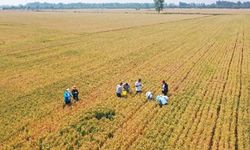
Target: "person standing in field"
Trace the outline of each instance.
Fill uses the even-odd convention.
[[[135,86],[136,94],[141,93],[142,93],[142,86],[141,79],[137,79],[139,80],[135,82]]]
[[[64,100],[65,104],[70,104],[71,102],[71,96],[72,96],[69,88],[65,90],[64,95]]]
[[[165,81],[164,79],[162,82],[162,92],[165,97],[168,93],[168,85]]]
[[[79,92],[76,86],[74,85],[71,92],[72,92],[73,98],[74,100],[78,101],[79,99],[78,94],[79,96]]]
[[[116,88],[116,96],[118,97],[122,97],[123,85],[123,83],[121,83],[117,85]]]
[[[128,93],[132,92],[130,90],[130,85],[128,83],[124,83],[126,84],[123,84],[123,89]]]

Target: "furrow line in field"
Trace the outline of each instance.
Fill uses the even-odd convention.
[[[208,108],[204,106],[203,111],[202,109],[202,114],[205,114],[205,111],[207,111],[207,116],[206,114],[205,118],[201,116],[200,119],[206,120],[210,119],[208,118],[209,116],[210,108],[211,108],[213,103],[216,103],[216,96],[220,94],[220,91],[218,91],[222,88],[221,87],[219,83],[215,83],[217,84],[211,84],[211,89],[215,89],[216,93],[215,91],[211,96],[210,103],[208,104]],[[229,59],[231,56],[227,51],[228,46],[227,45],[223,54],[225,56],[221,57],[224,58],[221,62],[221,66],[225,66],[229,63]],[[215,79],[217,79],[221,77],[224,77],[224,74],[226,74],[226,71],[220,71],[222,72],[218,72],[220,73],[216,75]],[[202,125],[202,130],[201,130],[199,135],[197,136],[202,137],[204,137],[204,135],[202,136],[203,131],[204,133],[204,128]],[[198,138],[196,142],[195,141],[195,145],[199,145],[199,142],[205,139]],[[201,123],[200,121],[195,128],[195,133],[198,133],[198,128]],[[191,141],[194,141],[195,140],[193,136],[191,139]],[[227,54],[230,57],[228,58],[227,59]],[[206,135],[205,138],[206,140]]]
[[[189,125],[189,127],[181,129],[181,130],[178,135],[177,138],[175,138],[173,146],[177,146],[177,142],[181,140],[184,141],[183,138],[181,138],[179,137],[183,135],[181,134],[184,134],[184,139],[187,139],[189,133],[191,129],[195,128],[195,129],[191,131],[196,131],[200,123],[203,113],[203,111],[205,107],[206,106],[202,104],[204,103],[198,103],[198,107],[194,113],[194,117],[192,119],[191,124],[189,124],[187,123],[190,121],[188,120],[187,119],[186,123],[184,123]],[[205,88],[202,92],[201,91],[202,95],[201,99],[203,100],[208,98],[209,94],[213,93],[212,94],[212,98],[213,100],[216,90],[217,86],[214,88],[208,88],[213,85],[213,82],[211,82],[215,79],[216,75],[215,72],[213,75],[208,78],[210,78],[206,85],[205,84]],[[211,58],[210,58],[209,62],[211,62],[215,61],[214,59],[219,57],[213,57]],[[219,59],[218,62],[218,64],[222,64],[221,63],[223,59]],[[222,53],[223,56],[219,58],[224,58],[226,52]],[[218,52],[213,55],[217,56],[219,55],[219,50]],[[208,89],[213,89],[213,91],[212,92],[208,92]],[[183,133],[181,132],[185,131],[186,129],[186,133],[185,134]],[[193,123],[196,123],[195,127],[194,127]],[[194,104],[196,107],[197,102]],[[186,141],[182,143],[185,144]],[[223,45],[222,48],[224,47]],[[199,115],[197,114],[200,113]],[[197,120],[196,122],[194,121]],[[218,47],[217,49],[219,49]],[[184,146],[183,144],[182,146]],[[217,70],[218,72],[218,69]],[[192,142],[192,139],[191,140]]]
[[[179,137],[181,136],[182,132],[184,129],[185,128],[181,129],[181,130],[178,136],[175,142],[173,143],[177,143],[178,140],[181,140],[179,139],[178,138]],[[216,59],[214,58],[218,55],[216,54],[220,52],[216,51],[215,52],[213,56],[212,54],[210,59]],[[183,114],[175,121],[177,122],[173,124],[177,124],[181,119],[183,115]],[[173,130],[171,133],[170,132],[168,137],[171,137],[172,133],[173,135],[174,130],[173,128]],[[202,75],[196,75],[200,77],[206,74],[204,73],[199,73]],[[166,139],[165,138],[164,142],[167,143],[169,139],[170,138]],[[199,101],[195,101],[194,103],[195,107],[196,105],[198,102]],[[200,104],[199,107],[197,111],[196,112],[197,114],[200,108]],[[207,93],[206,89],[204,93]],[[178,146],[176,145],[174,144],[174,146]],[[189,132],[189,131],[190,130],[186,131]],[[194,95],[196,94],[195,92]],[[190,127],[191,129],[191,124]],[[188,134],[187,132],[186,135]]]
[[[212,103],[212,101],[215,97],[215,95],[218,90],[217,88],[219,88],[218,84],[215,84],[215,86],[212,82],[214,79],[218,77],[218,76],[215,72],[213,76],[211,79],[212,80],[210,80],[205,92],[204,91],[204,95],[205,93],[204,98],[207,96],[209,96],[210,93],[208,93],[208,88],[211,86],[213,90],[212,95],[210,101],[210,103],[208,105],[210,106]],[[205,109],[205,106],[203,106],[201,110],[201,112],[200,117],[199,117],[197,122],[198,122],[194,128],[194,131],[197,131],[198,128],[201,123],[201,119],[204,117],[202,117],[205,112],[204,113]],[[224,50],[223,56],[221,58],[227,57],[226,56],[227,52],[225,51]],[[219,59],[221,60],[217,63],[219,64],[223,63],[224,60],[223,59]],[[194,139],[194,137],[192,137],[191,140],[192,142]],[[197,143],[195,145],[199,144],[198,143],[198,140]],[[207,114],[206,119],[208,116]],[[225,49],[227,49],[226,47]]]
[[[216,116],[214,125],[212,129],[212,133],[209,144],[209,148],[207,149],[211,150],[213,146],[215,131],[216,131],[217,124],[219,117],[221,109],[221,105],[223,97],[226,87],[226,85],[227,85],[230,72],[231,66],[233,60],[237,45],[239,34],[238,32],[237,35],[235,43],[231,57],[228,65],[228,69],[226,73],[226,78],[222,88],[222,90],[220,98],[216,111]]]
[[[206,53],[203,53],[201,57],[197,60],[197,62],[194,62],[193,67],[185,74],[184,78],[181,79],[180,83],[184,82],[184,80],[186,80],[190,73],[193,71],[194,67],[197,63],[198,62],[202,59],[204,55],[205,55],[209,52],[207,51],[204,52]],[[177,91],[179,87],[179,85],[178,85],[174,87],[174,91]],[[208,48],[208,50],[212,47],[214,46],[215,42]]]
[[[187,146],[190,146],[190,143],[188,141],[184,140],[188,136],[189,130],[187,131],[186,127],[185,129],[187,132],[185,137],[181,136],[183,137],[181,139],[175,138],[173,139],[180,140],[183,142],[182,145],[183,147],[185,143],[189,145],[185,145]],[[194,128],[196,129],[191,131],[193,131],[197,130],[198,125],[199,126],[201,118],[203,118],[201,115],[203,114],[199,114],[199,117],[196,119],[200,118],[199,119],[197,126]],[[198,110],[199,112],[202,107],[202,113],[204,113],[204,111],[203,111],[205,107],[205,105],[201,107],[200,106]],[[207,89],[206,88],[205,95],[207,95],[211,94],[211,92],[207,93]],[[213,93],[212,100],[216,91],[216,87],[215,90],[213,90]],[[214,77],[212,77],[210,81],[213,80]],[[190,125],[190,129],[192,126],[192,129],[193,129],[192,125]],[[225,50],[224,55],[227,53]],[[193,144],[193,146],[197,145],[198,144]],[[208,83],[212,85],[214,84],[210,83]],[[214,89],[215,88],[211,88],[209,89]],[[220,63],[218,62],[218,64],[222,64]],[[192,137],[191,142],[193,138],[194,137]],[[172,145],[175,146],[175,144]],[[220,57],[223,58],[225,57]],[[220,62],[222,61],[221,59]],[[204,104],[199,104],[202,105]],[[215,76],[214,74],[213,76]]]
[[[192,124],[189,124],[189,126],[186,133],[185,134],[184,138],[187,138],[188,134],[189,134],[190,130],[193,126],[193,124],[197,118],[199,118],[198,121],[197,126],[200,122],[200,120],[202,115],[201,113],[200,117],[196,116],[199,114],[197,113],[201,111],[199,110],[203,110],[204,106],[203,107],[201,103],[199,103],[198,109],[195,111],[194,116],[192,119]],[[215,75],[214,73],[211,77],[210,75],[210,78],[208,82],[208,84],[206,84],[205,89],[202,93],[202,95],[201,99],[203,99],[207,97],[209,93],[208,94],[208,89],[213,80],[215,76]],[[180,139],[181,134],[182,136],[182,131],[184,131],[184,129],[182,129],[179,133],[173,145],[176,146],[177,143]],[[213,93],[213,96],[216,91],[216,89],[214,89],[212,93]],[[216,54],[215,52],[215,56],[217,56],[217,55],[219,52],[219,50]],[[217,57],[213,57],[211,61],[212,61]],[[222,60],[223,59],[221,59],[220,58],[219,65]],[[193,105],[196,106],[197,102],[196,100],[196,103]]]
[[[237,95],[239,88],[241,91],[240,83],[241,82],[239,82],[231,81],[231,84],[230,82],[230,78],[227,80],[229,80],[228,84],[226,87],[227,91],[231,90],[234,92],[232,92],[233,94],[228,95],[227,94],[226,89],[223,95],[227,95],[227,96],[225,98],[231,97],[229,98],[232,99],[233,104],[232,102],[231,106],[226,104],[225,102],[223,105],[223,100],[221,105],[225,108],[220,111],[222,112],[221,117],[223,118],[227,116],[227,113],[230,113],[229,118],[230,122],[229,124],[228,131],[231,133],[235,131],[236,130],[231,129],[233,125],[231,124],[235,123],[234,117],[235,119],[236,117],[236,113],[233,113],[238,109],[237,106],[237,97],[236,99],[234,95]],[[236,72],[231,74],[230,76],[231,78],[235,76],[236,81],[238,80],[238,75],[240,79],[241,77],[241,72],[240,74],[241,66],[241,49],[242,37],[240,36],[244,35],[240,32],[239,33],[237,45],[237,46],[235,54],[231,68],[231,72]],[[217,149],[220,149],[220,146],[223,144],[221,143],[225,140],[223,138],[227,137],[228,135],[225,136],[223,133],[223,126],[219,125],[221,127],[218,127],[218,140],[216,140],[217,144]],[[233,146],[231,143],[231,142],[235,142],[234,143],[234,147],[236,143],[234,140],[231,140],[231,136],[229,136],[228,141],[228,147],[230,150]],[[225,110],[227,107],[231,107],[231,110],[225,112]],[[235,82],[235,84],[233,87],[233,83]],[[219,118],[221,122],[222,119]],[[222,145],[225,146],[225,143]],[[236,128],[236,127],[237,126],[233,127]],[[241,92],[240,90],[239,92]],[[234,65],[236,66],[233,66]],[[236,88],[233,88],[234,87]],[[238,144],[237,145],[238,147]]]
[[[243,43],[241,51],[240,67],[240,87],[239,91],[237,104],[236,111],[236,115],[235,130],[235,140],[236,138],[235,144],[235,148],[236,150],[240,149],[238,147],[238,142],[239,140],[238,135],[239,117],[239,111],[240,103],[242,95],[242,94],[243,78],[242,80],[243,76],[243,68],[244,52],[244,44],[245,40],[244,42],[245,34],[243,30]]]
[[[187,21],[201,19],[209,17],[213,17],[215,16],[206,15],[206,16],[191,18],[182,19],[173,21],[163,22],[154,24],[146,25],[136,26],[123,28],[108,30],[95,32],[89,33],[85,33],[87,34],[91,34],[104,33],[116,31],[121,31],[125,30],[134,29],[145,27],[149,27],[153,26],[162,25],[170,23],[173,23]]]

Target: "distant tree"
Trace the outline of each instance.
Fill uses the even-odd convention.
[[[158,13],[160,13],[161,10],[162,12],[164,5],[164,0],[154,0],[155,8]]]

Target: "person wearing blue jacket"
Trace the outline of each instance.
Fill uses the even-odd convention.
[[[71,97],[72,97],[70,89],[69,88],[65,90],[64,95],[64,100],[65,104],[70,104],[71,102]]]
[[[158,95],[156,98],[156,100],[159,104],[161,108],[163,105],[167,105],[169,100],[169,97],[167,96],[162,95]]]

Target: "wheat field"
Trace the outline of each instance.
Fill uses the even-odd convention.
[[[47,12],[12,11],[0,11],[0,69],[1,73],[0,86],[1,91],[0,104],[0,149],[133,149],[239,149],[246,150],[250,149],[249,95],[250,91],[250,15],[246,13],[234,12],[227,14],[195,14],[160,14],[101,12],[73,12],[69,11]],[[169,85],[169,104],[161,108],[154,102],[146,102],[145,94],[137,95],[131,94],[125,99],[118,99],[115,95],[115,86],[121,82],[129,82],[134,90],[133,84],[138,78],[142,78],[143,92],[152,91],[157,95],[161,93],[161,81],[166,80]],[[63,90],[76,84],[80,92],[80,101],[68,107],[63,107]],[[101,118],[96,117],[101,114]]]

